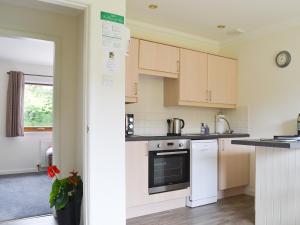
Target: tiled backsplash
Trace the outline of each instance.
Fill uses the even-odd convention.
[[[226,110],[223,112],[230,124],[232,129],[235,131],[233,132],[242,133],[248,133],[248,106],[238,106],[237,109],[231,110]]]
[[[135,117],[135,134],[140,135],[165,135],[167,132],[167,119],[175,117],[183,119],[185,122],[185,128],[183,129],[183,133],[200,133],[200,126],[202,122],[207,123],[212,133],[215,131],[215,116],[220,110],[216,109],[192,107],[164,107],[163,98],[163,78],[141,75],[139,82],[139,103],[126,105],[126,113],[133,113]],[[241,111],[239,108],[236,113],[235,110],[227,110],[223,112],[228,118],[232,124],[232,128],[240,131],[246,132],[244,122],[245,124],[245,118],[248,118],[248,112],[245,117],[245,111],[242,107]],[[236,122],[234,118],[236,116],[241,120]]]

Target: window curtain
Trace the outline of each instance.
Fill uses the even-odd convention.
[[[7,93],[7,98],[6,121],[6,136],[9,137],[13,137],[24,136],[24,96],[25,80],[23,72],[11,71],[7,74],[9,75],[9,79]]]

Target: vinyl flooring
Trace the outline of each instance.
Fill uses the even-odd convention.
[[[255,225],[254,204],[254,198],[246,195],[242,195],[221,200],[217,203],[191,209],[192,208],[181,208],[163,212],[145,216],[135,218],[127,220],[127,225]]]
[[[127,225],[254,225],[254,198],[247,196],[243,195],[241,196],[233,197],[224,199],[215,204],[194,208],[193,209],[187,208],[181,208],[177,209],[154,214],[131,219],[127,221]],[[44,216],[42,217],[30,218],[1,223],[0,225],[57,225],[56,221],[54,220],[53,216]]]

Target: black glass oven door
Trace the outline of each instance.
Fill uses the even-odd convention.
[[[190,161],[189,150],[187,149],[185,150],[159,151],[149,152],[149,192],[150,194],[168,191],[172,190],[176,190],[185,188],[189,186],[190,166]]]

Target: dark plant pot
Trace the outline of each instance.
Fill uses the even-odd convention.
[[[82,192],[81,192],[76,195],[75,196],[74,201],[73,205],[74,203],[74,211],[75,221],[75,225],[80,225],[81,217],[81,212],[82,196]]]
[[[60,210],[58,210],[56,211],[57,217],[57,221],[59,225],[80,225],[81,212],[81,208],[82,196],[78,196],[76,195],[74,199],[68,203],[66,207]]]
[[[75,225],[74,207],[74,206],[73,202],[70,202],[65,208],[56,211],[57,217],[57,221],[59,225]]]

